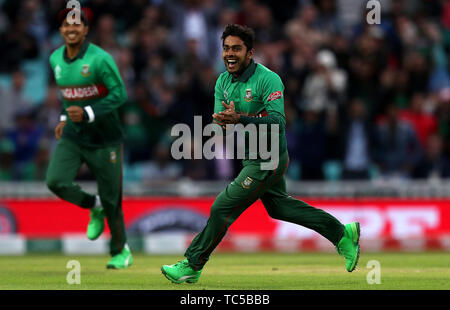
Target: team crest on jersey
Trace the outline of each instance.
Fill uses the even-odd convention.
[[[85,64],[87,65],[83,65],[82,69],[81,74],[83,77],[86,77],[90,75],[89,66],[90,65]]]
[[[252,92],[251,94],[251,89],[246,89],[245,93],[246,91],[246,93],[244,98],[246,102],[251,102],[253,99]]]
[[[253,181],[253,179],[249,177],[248,177],[242,181],[241,184],[244,189],[246,189],[250,188],[251,185]]]
[[[55,79],[60,79],[61,77],[61,72],[62,70],[60,66],[58,65],[57,64],[54,70]]]
[[[116,163],[117,158],[116,153],[117,152],[114,151],[110,152],[110,162],[112,163]]]

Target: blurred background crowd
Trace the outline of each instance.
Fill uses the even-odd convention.
[[[275,1],[253,0],[81,0],[82,7],[88,7],[91,18],[89,40],[109,52],[115,59],[127,88],[129,100],[120,110],[126,136],[125,144],[124,181],[161,182],[184,178],[195,180],[232,179],[239,169],[238,161],[218,160],[197,160],[175,161],[170,154],[171,141],[170,128],[177,123],[193,125],[194,115],[203,116],[203,124],[210,123],[214,105],[214,85],[219,74],[225,70],[221,57],[221,34],[226,24],[233,23],[245,24],[253,28],[256,34],[255,59],[280,75],[285,85],[284,94],[288,144],[291,161],[287,176],[294,180],[337,180],[389,178],[437,180],[450,177],[450,0],[381,0],[381,25],[369,25],[366,21],[366,0],[291,0]],[[47,58],[53,50],[63,44],[56,15],[66,4],[66,0],[0,0],[0,180],[43,180],[56,139],[53,134],[61,112],[61,104]],[[84,166],[78,176],[82,179],[93,178]]]

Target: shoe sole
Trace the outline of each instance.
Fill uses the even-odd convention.
[[[106,268],[109,269],[113,269],[117,270],[122,269],[126,269],[130,267],[131,265],[131,264],[125,267],[119,267],[111,265],[107,265]]]
[[[106,268],[109,269],[125,269],[129,268],[132,264],[134,262],[131,262],[133,261],[129,262],[127,266],[119,267],[118,267],[114,265],[108,265],[107,263]]]
[[[352,230],[352,235],[353,239],[352,241],[357,244],[357,256],[355,262],[353,266],[348,272],[350,272],[354,271],[358,263],[360,254],[360,248],[359,244],[360,234],[360,226],[359,222],[356,222],[355,225],[353,225],[351,226]],[[355,237],[356,235],[356,239]]]
[[[196,279],[190,279],[182,281],[179,281],[172,278],[167,274],[163,268],[164,267],[161,267],[161,271],[164,276],[170,281],[175,284],[180,284],[184,282],[191,284],[197,283],[198,282],[198,278]]]
[[[114,270],[122,269],[126,269],[130,267],[131,265],[130,263],[128,266],[124,267],[119,267],[112,265],[107,265],[106,268],[109,269],[116,269]]]

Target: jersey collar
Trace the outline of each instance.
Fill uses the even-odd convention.
[[[256,69],[257,64],[255,63],[253,59],[252,59],[249,65],[241,75],[236,78],[233,75],[232,77],[232,81],[233,83],[237,81],[243,82],[243,83],[247,82],[250,77],[252,76]]]
[[[78,59],[84,58],[83,57],[86,52],[89,45],[89,43],[85,38],[85,40],[81,48],[78,53],[74,58],[70,59],[67,55],[67,50],[65,46],[64,51],[64,53],[63,53],[65,61],[70,64]]]

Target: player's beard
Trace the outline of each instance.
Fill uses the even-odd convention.
[[[250,63],[250,60],[246,57],[243,59],[238,59],[235,65],[236,69],[230,69],[228,62],[225,59],[225,64],[228,72],[234,76],[237,77],[241,75],[247,68]]]

